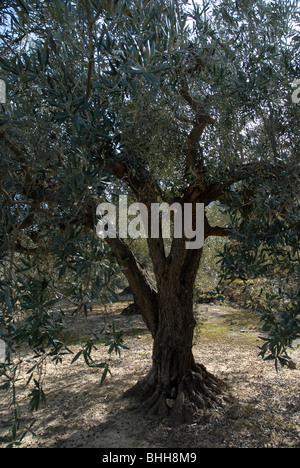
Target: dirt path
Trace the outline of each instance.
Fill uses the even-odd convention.
[[[225,380],[230,385],[232,400],[226,407],[205,412],[195,424],[171,428],[158,420],[148,419],[139,414],[130,402],[119,398],[121,393],[135,383],[150,368],[152,341],[140,317],[128,318],[120,315],[120,306],[112,308],[108,316],[109,321],[115,320],[117,329],[123,329],[125,333],[125,344],[131,349],[122,353],[121,357],[112,356],[111,371],[103,387],[99,386],[101,375],[99,370],[88,368],[81,359],[69,366],[72,356],[67,356],[61,365],[47,365],[45,378],[47,404],[34,415],[28,411],[28,389],[24,385],[27,367],[31,364],[25,362],[28,357],[24,355],[24,367],[19,382],[19,402],[24,423],[30,424],[34,417],[39,416],[34,426],[36,437],[28,435],[24,438],[21,447],[64,448],[77,447],[118,448],[169,448],[274,447],[300,447],[300,369],[283,368],[277,374],[272,363],[264,362],[258,356],[259,332],[259,322],[256,316],[248,312],[211,304],[199,306],[197,316],[199,324],[195,334],[194,353],[197,361],[203,363],[210,371]],[[96,308],[87,320],[82,319],[68,325],[73,332],[78,331],[85,337],[102,325],[103,312]],[[7,407],[7,395],[0,390],[0,437],[9,424],[10,413]],[[100,346],[94,354],[95,361],[102,362],[107,350]],[[74,353],[79,350],[79,345],[71,345]]]

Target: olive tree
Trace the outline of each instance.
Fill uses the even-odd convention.
[[[1,68],[8,85],[8,102],[1,112],[1,197],[4,220],[2,252],[22,251],[21,234],[35,246],[44,244],[58,259],[61,277],[65,275],[70,255],[77,255],[84,242],[93,247],[89,254],[90,266],[104,265],[103,258],[116,259],[131,286],[145,322],[153,338],[152,365],[147,375],[127,393],[142,399],[144,411],[184,421],[197,409],[221,403],[223,396],[222,382],[194,359],[192,348],[195,321],[193,309],[194,285],[204,246],[196,244],[198,208],[220,203],[231,219],[226,226],[211,225],[205,210],[203,216],[204,240],[212,236],[231,237],[220,262],[226,278],[263,274],[273,261],[284,258],[286,268],[294,264],[298,250],[299,228],[297,187],[299,144],[297,140],[297,120],[300,108],[291,101],[291,84],[297,77],[296,47],[299,40],[296,30],[297,7],[294,1],[267,3],[261,0],[206,2],[202,5],[185,1],[119,0],[47,1],[17,2],[5,11],[12,19],[2,38]],[[106,235],[107,248],[96,235],[97,207],[104,200],[115,203],[120,195],[125,195],[146,206],[148,226],[153,219],[152,205],[164,203],[184,209],[186,203],[191,207],[192,235],[181,228],[182,235],[164,239],[161,216],[156,236],[147,235],[147,244],[153,270],[153,277],[137,258],[125,238]],[[283,321],[272,309],[263,315],[271,335],[261,353],[278,359],[299,333],[299,319],[294,296],[287,304]]]

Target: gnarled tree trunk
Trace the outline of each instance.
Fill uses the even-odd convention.
[[[150,240],[149,243],[157,284],[156,288],[151,280],[141,269],[140,265],[133,256],[126,252],[127,260],[125,273],[135,294],[136,300],[142,312],[143,317],[153,336],[153,346],[152,365],[147,375],[132,388],[126,392],[125,396],[138,398],[144,411],[149,414],[164,417],[170,417],[174,423],[180,423],[192,420],[197,410],[221,404],[223,386],[222,382],[207,371],[203,365],[196,364],[192,350],[194,329],[196,324],[193,311],[193,291],[195,279],[201,256],[203,250],[193,251],[185,251],[182,241],[173,242],[173,246],[168,257]],[[125,255],[126,247],[117,244],[123,241],[115,240],[116,253],[121,261],[121,250]]]

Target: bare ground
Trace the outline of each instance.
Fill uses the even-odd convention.
[[[152,340],[141,318],[137,315],[132,318],[121,316],[120,312],[126,304],[119,304],[111,308],[107,316],[109,323],[114,319],[117,330],[125,330],[125,344],[131,350],[122,352],[121,357],[113,355],[111,361],[111,374],[100,388],[101,371],[87,367],[82,358],[69,366],[73,356],[66,356],[61,365],[47,364],[44,379],[47,401],[35,414],[28,411],[28,397],[29,389],[25,386],[26,370],[30,367],[29,356],[24,354],[24,361],[18,384],[18,399],[22,414],[22,423],[28,425],[37,417],[34,427],[36,436],[29,434],[22,441],[21,448],[219,448],[225,447],[248,448],[300,448],[300,369],[283,368],[276,372],[273,362],[263,362],[258,355],[260,329],[258,317],[246,311],[212,304],[198,306],[197,314],[199,325],[196,330],[194,352],[197,361],[205,365],[209,371],[222,378],[229,386],[231,398],[226,406],[206,411],[198,416],[193,424],[169,427],[167,423],[158,419],[150,419],[140,414],[132,401],[120,398],[121,394],[145,374],[151,363]],[[104,313],[99,307],[86,319],[82,318],[69,325],[73,332],[78,331],[84,337],[101,327]],[[8,395],[0,390],[0,438],[9,426],[11,411],[8,407]],[[102,362],[107,356],[107,349],[100,344],[93,355],[96,362]],[[80,348],[78,343],[69,346],[75,354]]]

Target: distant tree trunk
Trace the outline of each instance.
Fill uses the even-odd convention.
[[[125,273],[131,285],[145,321],[148,325],[154,339],[153,344],[152,366],[147,375],[132,388],[126,392],[125,396],[135,397],[139,399],[145,412],[162,417],[170,417],[175,424],[193,420],[193,415],[197,410],[213,406],[221,403],[223,386],[222,382],[207,371],[203,365],[196,364],[192,350],[194,329],[196,324],[193,309],[193,292],[195,279],[201,256],[202,251],[186,251],[178,244],[168,257],[155,256],[154,268],[157,282],[157,288],[155,292],[151,280],[141,273],[138,263],[134,262],[132,257],[128,256],[127,269]],[[158,251],[149,247],[154,255]],[[181,259],[180,252],[185,254]]]
[[[140,315],[142,314],[140,309],[135,300],[135,302],[130,304],[122,310],[121,315],[128,316],[136,315]]]
[[[118,294],[118,298],[121,299],[133,300],[133,303],[130,304],[123,309],[121,315],[129,316],[134,315],[141,315],[141,311],[137,304],[136,299],[133,292],[131,287],[127,286],[122,292]]]

